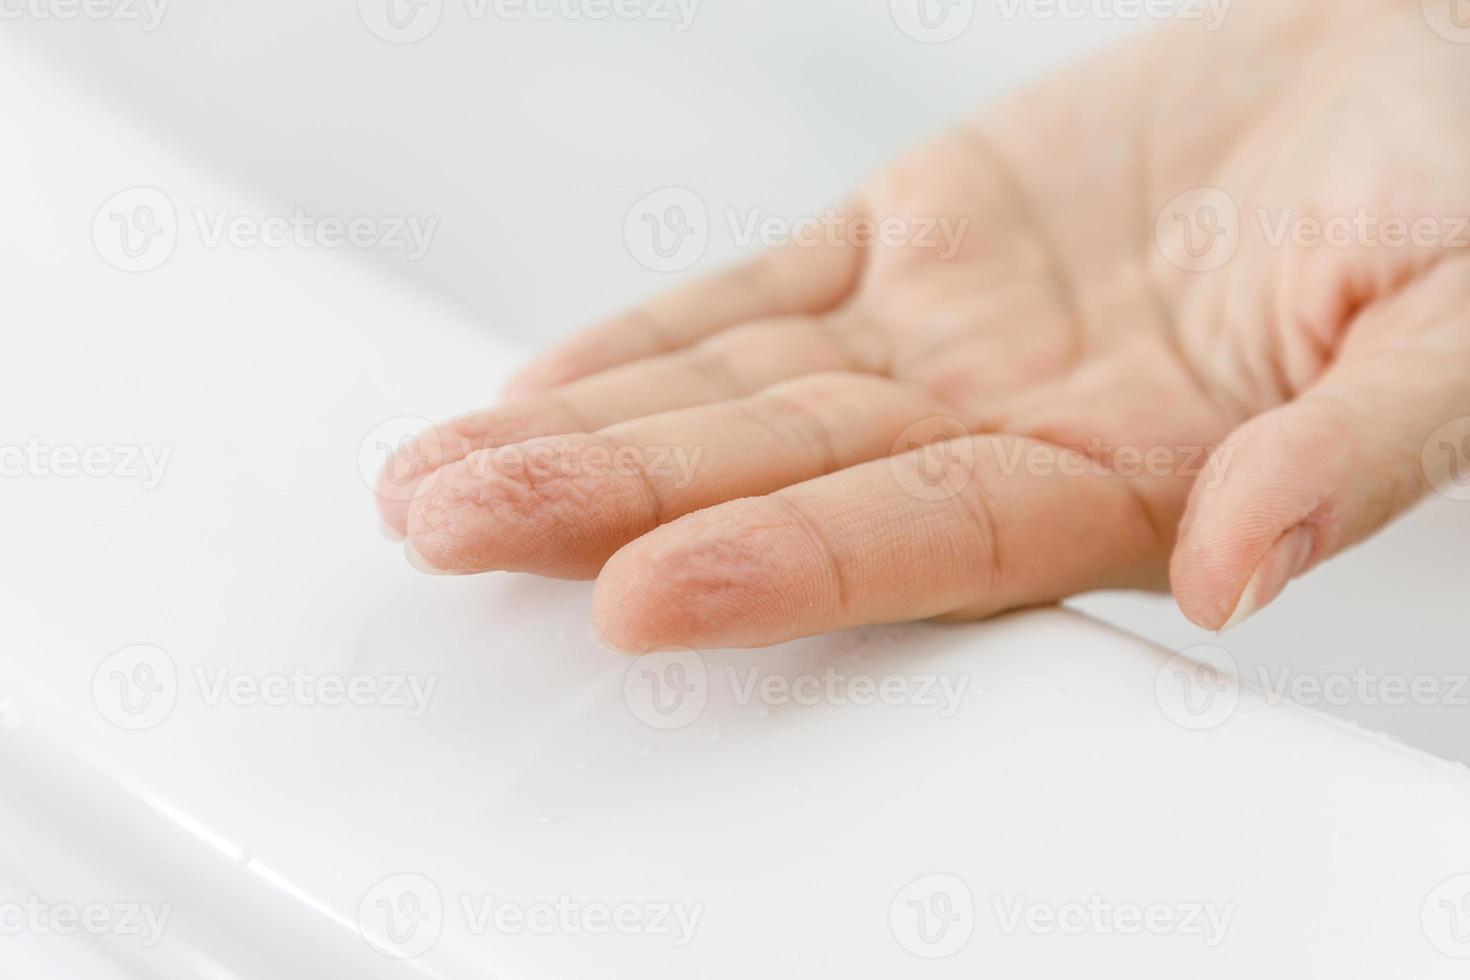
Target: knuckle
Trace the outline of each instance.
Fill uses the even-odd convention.
[[[785,393],[768,389],[762,395],[743,400],[739,405],[746,415],[782,442],[799,448],[808,456],[824,461],[827,472],[838,469],[844,454],[838,448],[834,434],[826,419],[832,412],[831,402],[820,394],[795,392]]]
[[[768,353],[773,346],[791,334],[789,322],[781,320],[762,320],[733,327],[704,340],[695,346],[694,351],[710,356],[732,359],[739,359]]]
[[[876,394],[887,387],[882,379],[839,371],[823,371],[798,378],[779,382],[765,389],[761,394],[788,401],[798,402],[804,405],[834,403]]]

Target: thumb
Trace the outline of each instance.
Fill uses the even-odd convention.
[[[1235,431],[1217,450],[1211,466],[1193,489],[1171,564],[1172,589],[1185,616],[1205,628],[1223,630],[1237,625],[1273,601],[1293,578],[1371,535],[1436,486],[1470,493],[1470,262],[1446,262],[1392,299],[1361,314],[1330,371],[1296,400],[1253,419]]]

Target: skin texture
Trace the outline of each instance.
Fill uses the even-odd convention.
[[[838,233],[821,244],[790,244],[593,327],[537,360],[512,383],[498,407],[443,424],[401,450],[379,484],[382,517],[421,568],[457,573],[505,570],[597,580],[594,624],[611,645],[629,651],[766,645],[835,628],[930,617],[974,618],[1100,588],[1168,588],[1192,621],[1216,630],[1272,601],[1290,579],[1368,536],[1431,488],[1421,454],[1432,432],[1470,412],[1470,233],[1454,219],[1470,211],[1470,50],[1430,31],[1418,2],[1237,0],[1220,32],[1174,23],[1012,96],[900,159],[857,190],[844,212],[921,229],[928,218],[966,229],[956,252]],[[1278,228],[1366,216],[1378,223],[1337,243],[1278,236]],[[1388,220],[1436,222],[1418,242],[1393,241]],[[1200,256],[1222,219],[1239,234],[1233,251]]]

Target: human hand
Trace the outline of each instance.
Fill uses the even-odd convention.
[[[504,570],[598,580],[593,613],[601,634],[622,650],[765,645],[846,626],[932,617],[977,618],[1098,588],[1171,588],[1186,615],[1215,630],[1260,610],[1295,576],[1368,536],[1425,493],[1438,474],[1424,450],[1431,433],[1470,412],[1470,175],[1470,58],[1427,26],[1418,2],[1238,0],[1218,34],[1180,23],[1018,93],[883,171],[859,190],[844,214],[913,231],[904,242],[791,244],[594,327],[541,358],[514,381],[500,406],[432,429],[391,461],[378,488],[383,518],[422,568],[458,573]],[[965,231],[953,254],[916,243],[935,220]]]

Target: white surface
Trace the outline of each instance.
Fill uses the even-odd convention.
[[[473,18],[476,0],[445,0],[437,30],[416,44],[389,45],[370,33],[354,1],[253,0],[249,3],[171,2],[153,32],[134,22],[21,18],[0,25],[19,44],[89,82],[87,101],[147,127],[174,148],[281,212],[298,206],[318,215],[402,214],[440,221],[427,256],[409,263],[397,252],[357,251],[381,277],[399,278],[464,311],[475,328],[540,344],[673,280],[640,267],[622,241],[623,217],[641,196],[666,184],[693,188],[715,215],[729,209],[789,220],[818,210],[874,167],[997,92],[1147,23],[1105,16],[1027,16],[1026,10],[1109,11],[1127,6],[1083,2],[1016,6],[980,2],[967,29],[949,44],[920,44],[898,30],[890,3],[823,0],[702,0],[687,32],[662,22]],[[1314,705],[1438,754],[1470,763],[1470,671],[1462,644],[1464,598],[1470,591],[1470,504],[1436,500],[1368,545],[1314,573],[1283,601],[1224,642],[1251,679],[1350,687],[1347,698],[1308,697]],[[1169,597],[1093,596],[1077,606],[1173,649],[1213,640],[1181,618]],[[81,211],[134,182],[170,188],[170,171],[136,163],[91,160]],[[1393,703],[1392,685],[1427,681],[1438,694],[1426,703]],[[719,224],[701,266],[714,267],[738,250]]]
[[[173,909],[162,943],[145,952],[125,936],[104,936],[104,953],[142,977],[813,977],[1208,977],[1455,978],[1464,972],[1423,927],[1448,929],[1470,861],[1465,770],[1247,692],[1207,730],[1169,694],[1180,679],[1159,652],[1063,612],[1040,612],[984,626],[895,628],[816,639],[760,654],[710,654],[708,706],[683,729],[659,731],[640,719],[624,689],[643,667],[597,651],[585,636],[587,588],[496,576],[449,581],[415,576],[371,530],[373,509],[359,469],[359,446],[378,422],[406,414],[436,416],[482,398],[514,356],[462,322],[332,254],[208,249],[187,234],[163,268],[125,275],[102,262],[89,235],[97,205],[129,182],[167,186],[174,206],[254,206],[248,194],[200,177],[10,49],[0,59],[0,111],[21,152],[0,158],[11,226],[0,242],[6,285],[7,353],[20,370],[0,392],[7,437],[51,445],[171,447],[165,479],[151,491],[132,478],[8,480],[0,746],[0,876],[52,903],[130,902]],[[673,904],[701,910],[693,941],[678,949],[664,936],[511,935],[470,930],[457,900]],[[258,677],[299,668],[342,677],[410,674],[435,683],[428,710],[208,701],[195,669]],[[966,694],[949,717],[926,705],[738,704],[726,672],[945,679]],[[1179,913],[1203,904],[1230,918],[1221,943],[1206,949],[1203,935],[1049,934],[1041,928],[1002,931],[994,902],[1054,911],[1093,901]],[[406,873],[429,878],[447,907],[435,945],[413,960],[383,956],[356,934],[364,902],[371,932],[379,882]],[[949,959],[915,959],[907,884],[937,873],[962,880],[978,911],[968,942]],[[170,711],[145,730],[126,732],[109,684],[112,652],[146,642],[167,651],[180,683]]]

